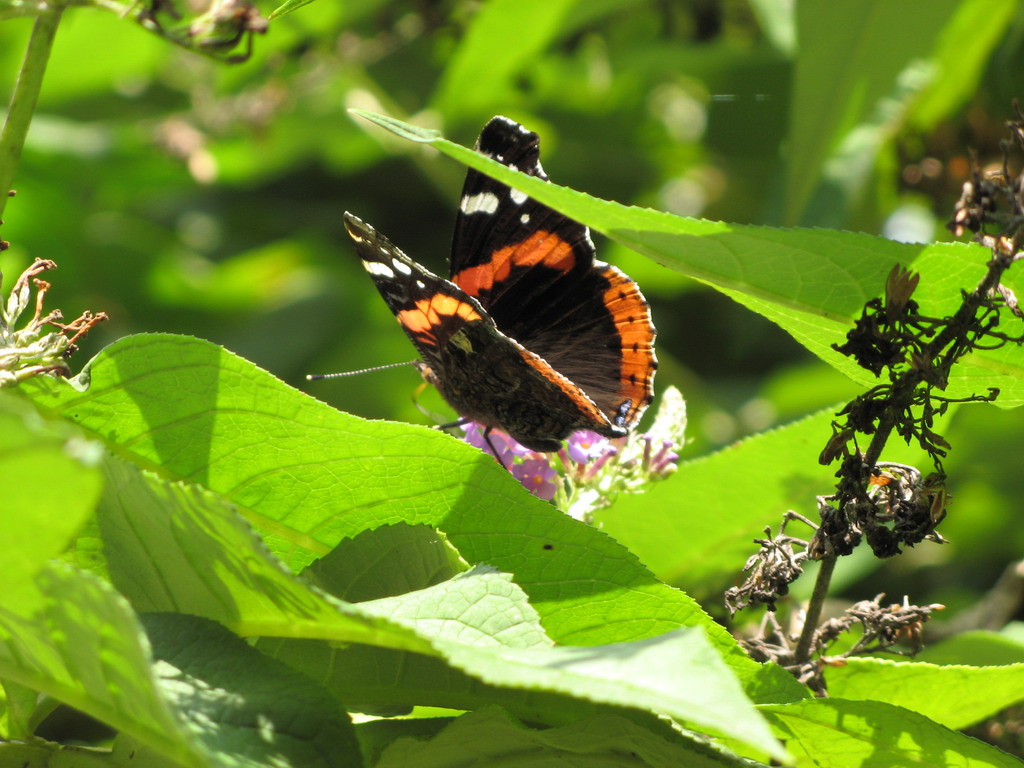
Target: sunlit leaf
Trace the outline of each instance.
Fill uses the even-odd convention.
[[[851,701],[828,698],[787,705],[771,706],[762,709],[796,759],[797,768],[824,766],[857,765],[863,768],[895,768],[928,766],[958,768],[1004,767],[1019,766],[1018,760],[993,747],[937,724],[923,716],[902,708],[874,701]]]
[[[187,337],[151,335],[125,338],[94,359],[82,376],[83,391],[64,382],[32,382],[24,390],[43,411],[71,420],[117,452],[144,466],[160,466],[165,477],[182,480],[220,495],[262,532],[270,549],[297,570],[330,551],[344,536],[399,522],[440,528],[468,563],[485,563],[514,575],[556,642],[588,645],[640,640],[684,626],[702,626],[756,701],[792,700],[805,694],[783,670],[753,663],[725,630],[713,622],[690,597],[659,582],[620,545],[601,532],[566,517],[551,506],[529,495],[510,475],[480,451],[437,431],[392,423],[370,422],[333,410],[214,345]]]
[[[684,218],[649,209],[630,207],[599,199],[531,177],[427,131],[357,110],[357,114],[414,141],[431,144],[447,155],[515,187],[613,239],[668,266],[712,286],[780,325],[811,351],[858,382],[870,386],[877,382],[872,374],[831,348],[842,341],[866,301],[883,293],[886,277],[897,262],[921,274],[921,283],[915,295],[925,316],[942,316],[958,308],[961,290],[975,287],[984,274],[989,252],[976,246],[955,244],[911,245],[857,233],[818,229],[775,229]],[[1008,344],[1000,348],[976,352],[954,368],[945,394],[954,398],[986,393],[992,386],[1000,388],[999,406],[1014,407],[1024,402],[1024,348]],[[1022,285],[1019,274],[1011,274],[1006,281],[1010,287]]]
[[[526,766],[545,765],[548,761],[586,768],[618,764],[628,755],[631,764],[641,768],[668,768],[683,765],[693,768],[741,765],[739,760],[697,744],[656,734],[623,717],[614,715],[598,715],[556,728],[532,729],[516,721],[497,709],[488,709],[464,715],[452,721],[431,739],[422,739],[411,727],[409,736],[395,738],[382,752],[377,768],[403,768],[407,766],[440,766],[456,764],[469,760],[486,761],[491,765]]]
[[[951,729],[961,729],[974,724],[1005,708],[1024,701],[1024,663],[1000,666],[937,665],[918,662],[899,663],[880,659],[849,659],[844,665],[825,670],[830,695],[840,699],[884,701],[919,713]]]

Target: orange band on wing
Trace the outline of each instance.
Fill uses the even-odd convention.
[[[468,322],[482,320],[478,312],[469,304],[454,297],[443,294],[437,294],[432,297],[415,302],[415,308],[398,311],[396,316],[400,324],[409,332],[415,334],[428,344],[438,345],[436,330],[443,326],[443,322],[446,318],[459,317]]]
[[[480,296],[482,292],[491,290],[495,284],[508,278],[513,267],[527,267],[541,264],[561,272],[566,272],[572,269],[575,264],[575,257],[571,244],[557,235],[540,229],[525,240],[498,250],[492,254],[489,261],[472,267],[465,268],[453,276],[452,281],[472,296]]]
[[[614,268],[606,268],[605,276],[609,279],[609,286],[603,294],[603,301],[612,316],[621,343],[620,386],[620,397],[631,402],[631,408],[625,415],[627,423],[634,423],[653,397],[652,381],[657,364],[653,348],[654,332],[648,305],[634,282]]]

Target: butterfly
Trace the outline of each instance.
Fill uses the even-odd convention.
[[[623,437],[636,425],[653,396],[653,380],[657,364],[654,348],[655,330],[648,305],[636,284],[617,268],[598,261],[588,228],[502,183],[472,169],[467,174],[456,221],[450,261],[450,279],[442,279],[408,257],[380,233],[347,211],[344,223],[366,271],[423,359],[416,363],[425,380],[434,386],[464,421],[478,421],[486,430],[500,429],[532,451],[555,452],[571,432],[587,429],[609,438]],[[506,117],[496,116],[486,123],[475,150],[507,166],[547,181],[540,163],[538,135]]]

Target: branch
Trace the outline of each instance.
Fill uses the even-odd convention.
[[[10,106],[0,139],[0,218],[5,207],[30,124],[35,111],[39,93],[63,6],[55,4],[40,12],[35,21],[24,59],[11,100]]]

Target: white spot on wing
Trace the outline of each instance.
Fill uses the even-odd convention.
[[[492,214],[498,209],[499,199],[493,192],[482,192],[475,195],[469,195],[463,198],[461,202],[460,209],[462,213],[468,215],[476,213],[481,213]]]
[[[515,189],[511,189],[510,192],[511,201],[517,205],[521,205],[528,199],[528,195],[520,191]]]
[[[387,265],[380,262],[376,262],[362,261],[363,265],[367,272],[374,276],[385,277],[391,279],[395,277],[394,272]]]
[[[418,288],[423,289],[426,287],[424,282],[420,280],[416,280],[416,284]]]
[[[521,224],[525,226],[530,223],[530,215],[525,213],[520,216],[520,220]]]
[[[392,265],[394,269],[406,275],[412,275],[412,270],[409,266],[397,259],[392,259]]]

